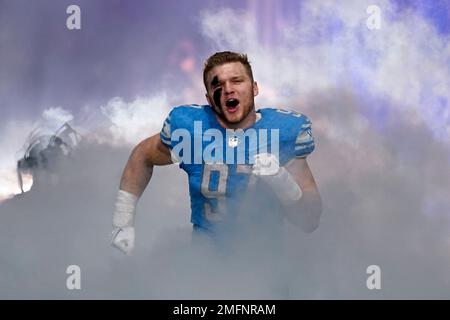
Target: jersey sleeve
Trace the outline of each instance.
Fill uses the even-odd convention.
[[[295,142],[295,154],[296,158],[303,158],[307,157],[311,153],[312,153],[315,147],[314,137],[312,136],[311,122],[308,117],[302,114],[300,126],[300,129]]]
[[[171,132],[172,124],[171,126],[172,111],[165,120],[162,128],[160,132],[160,138],[163,143],[164,144],[171,149],[172,149],[172,143],[171,138],[172,130]]]

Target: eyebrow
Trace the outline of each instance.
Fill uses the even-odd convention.
[[[214,76],[214,77],[210,83],[211,86],[214,86],[219,84],[220,82],[217,76]],[[242,76],[234,76],[229,79],[233,81],[236,80],[240,80],[244,77]]]

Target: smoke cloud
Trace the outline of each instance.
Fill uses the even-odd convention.
[[[150,184],[139,203],[137,221],[137,247],[132,257],[126,257],[109,246],[113,205],[121,173],[132,148],[139,140],[158,132],[170,106],[186,97],[196,96],[198,100],[182,103],[203,103],[203,96],[194,73],[201,73],[198,67],[185,72],[169,74],[151,94],[117,95],[111,86],[103,91],[101,103],[92,98],[82,109],[44,108],[43,119],[71,120],[85,138],[77,150],[59,166],[56,175],[42,177],[29,192],[0,203],[0,298],[126,298],[205,298],[384,299],[449,298],[450,276],[450,202],[448,198],[450,187],[450,107],[450,43],[449,34],[416,8],[404,6],[398,1],[378,1],[382,19],[380,29],[370,30],[366,25],[370,1],[303,1],[294,15],[280,21],[273,16],[268,18],[252,11],[251,0],[247,8],[203,8],[195,13],[199,19],[195,31],[205,37],[197,43],[208,50],[236,50],[248,53],[261,94],[256,98],[257,106],[287,107],[305,113],[312,121],[317,150],[307,159],[323,196],[324,206],[320,227],[310,235],[287,223],[283,226],[281,240],[284,249],[276,255],[250,238],[249,247],[228,255],[202,242],[193,244],[189,219],[189,200],[186,175],[175,166],[156,168]],[[1,186],[12,183],[14,157],[35,121],[25,117],[2,122],[1,159]],[[82,272],[82,290],[67,291],[65,269],[72,264],[80,265]],[[370,264],[381,268],[381,290],[369,290],[366,284]],[[279,32],[271,41],[261,37],[261,20]],[[192,89],[185,95],[179,88],[184,86]],[[438,3],[448,10],[448,4]],[[103,93],[112,92],[107,99]]]

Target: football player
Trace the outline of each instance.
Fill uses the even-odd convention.
[[[206,60],[203,77],[208,105],[187,105],[174,108],[165,121],[161,132],[142,141],[132,151],[123,173],[113,215],[113,231],[112,244],[129,255],[134,248],[135,232],[135,211],[138,200],[151,178],[154,166],[177,163],[188,175],[191,204],[191,219],[195,232],[218,233],[223,231],[238,230],[238,226],[247,222],[247,228],[264,221],[276,220],[280,215],[273,211],[281,212],[284,217],[307,232],[313,232],[318,226],[322,207],[320,195],[306,159],[314,149],[314,141],[311,131],[311,123],[305,115],[293,111],[271,108],[256,109],[254,99],[258,94],[258,84],[254,81],[251,66],[245,54],[226,51],[216,53]],[[254,137],[257,144],[249,142]]]

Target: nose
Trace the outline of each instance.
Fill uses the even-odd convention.
[[[225,95],[229,95],[233,93],[234,93],[234,91],[233,87],[231,83],[227,81],[228,82],[225,82],[223,87],[224,93]]]

